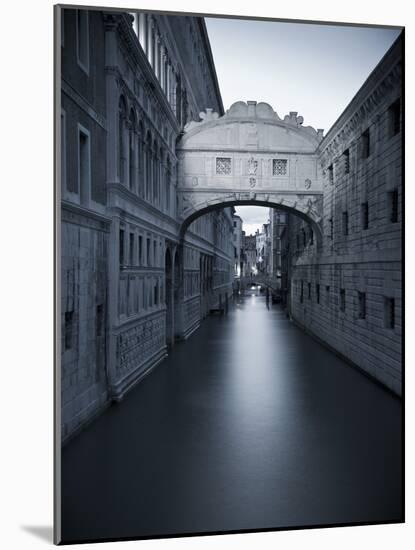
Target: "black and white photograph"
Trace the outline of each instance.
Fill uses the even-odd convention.
[[[58,5],[54,7],[56,199],[55,428],[55,543],[61,544],[404,523],[404,370],[403,361],[404,311],[403,274],[405,94],[405,30],[403,26],[341,23],[193,13],[156,11],[138,3],[136,8]]]

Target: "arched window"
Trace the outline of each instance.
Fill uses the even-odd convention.
[[[147,132],[146,142],[145,147],[145,159],[146,181],[146,199],[151,201],[152,191],[152,164],[151,160],[152,154],[152,143],[151,136],[150,132]]]
[[[158,148],[157,143],[155,140],[154,143],[152,152],[153,176],[153,202],[157,205],[159,198],[159,169]]]
[[[165,195],[165,158],[162,146],[160,147],[158,156],[159,160],[158,168],[159,174],[159,198],[160,208],[165,211],[165,200],[166,202]]]
[[[126,124],[126,104],[125,99],[121,95],[119,103],[119,109],[118,132],[118,173],[120,182],[124,183],[126,178]]]
[[[140,121],[138,126],[137,149],[137,160],[136,164],[137,182],[137,190],[139,197],[145,197],[144,172],[144,150],[145,146],[144,139],[144,129],[142,121]]]
[[[129,123],[129,129],[128,127],[129,135],[129,154],[128,156],[129,160],[128,179],[129,187],[132,191],[136,189],[136,153],[135,155],[137,137],[136,124],[136,119],[135,114],[132,108],[130,112]]]
[[[166,167],[166,177],[165,182],[166,192],[166,209],[167,213],[170,213],[170,204],[171,186],[170,188],[171,180],[171,164],[169,156],[167,156]]]

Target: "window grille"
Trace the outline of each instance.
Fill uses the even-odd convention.
[[[282,176],[287,174],[287,167],[288,161],[285,159],[273,159],[273,176]]]
[[[220,157],[216,158],[216,174],[223,175],[227,175],[231,174],[231,158],[225,158]]]

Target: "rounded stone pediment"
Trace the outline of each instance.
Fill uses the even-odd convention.
[[[192,121],[185,126],[183,135],[178,145],[178,150],[232,150],[309,153],[314,153],[323,137],[323,131],[314,129],[310,126],[303,127],[303,117],[299,116],[297,112],[291,112],[282,119],[278,115],[268,103],[250,101],[246,102],[238,101],[231,106],[222,118],[210,108],[199,114],[201,121]]]

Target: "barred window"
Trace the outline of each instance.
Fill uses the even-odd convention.
[[[389,328],[391,329],[395,328],[395,298],[385,297],[384,300],[384,324],[385,328]]]
[[[358,315],[359,319],[365,319],[366,317],[366,293],[364,292],[359,292],[358,290]]]
[[[231,174],[231,158],[227,158],[220,157],[216,158],[216,174],[224,175],[228,175]]]
[[[345,174],[351,173],[350,172],[350,152],[348,148],[347,150],[345,150],[343,154],[344,162],[344,170]]]
[[[361,221],[362,229],[365,230],[369,228],[369,214],[368,203],[367,201],[361,204]]]
[[[273,159],[273,176],[279,176],[286,175],[287,173],[287,167],[288,161],[285,159]]]
[[[341,288],[343,289],[340,289],[340,311],[345,312],[346,306],[346,296],[345,289]]]
[[[395,189],[395,190],[388,192],[387,196],[388,198],[388,213],[389,221],[392,223],[397,223],[398,221],[398,190]]]

